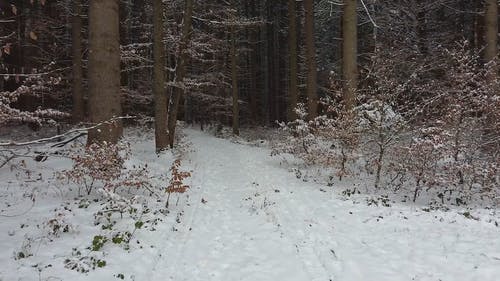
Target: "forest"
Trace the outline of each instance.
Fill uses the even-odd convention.
[[[129,0],[0,0],[0,231],[0,247],[10,250],[0,256],[0,280],[165,280],[493,280],[500,274],[500,101],[498,0]],[[448,257],[455,261],[443,270],[434,263],[448,263]],[[137,266],[126,266],[143,257]],[[384,239],[399,241],[388,246]]]

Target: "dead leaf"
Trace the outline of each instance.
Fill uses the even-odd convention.
[[[38,38],[35,32],[31,31],[30,31],[29,35],[32,40],[36,41]]]

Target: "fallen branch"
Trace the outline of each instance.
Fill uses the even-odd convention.
[[[62,147],[71,142],[83,136],[85,136],[88,134],[84,132],[81,132],[81,133],[67,140],[64,140],[52,145],[51,147],[53,148],[56,147]]]
[[[89,127],[73,129],[61,134],[46,138],[43,138],[35,140],[24,142],[9,141],[7,142],[0,142],[0,147],[5,146],[26,146],[36,144],[40,144],[57,141],[58,143],[52,147],[61,147],[57,145],[63,146],[67,143],[77,138],[87,134],[88,131],[94,129],[98,128],[104,125],[108,125],[119,120],[128,119],[135,119],[135,116],[125,116],[123,117],[116,117]],[[70,135],[74,134],[79,132],[79,135],[64,143],[66,141],[60,141],[60,139]]]

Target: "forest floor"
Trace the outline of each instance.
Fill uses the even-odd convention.
[[[66,186],[54,179],[53,172],[71,166],[71,160],[50,157],[44,162],[25,161],[21,169],[20,165],[0,168],[0,280],[150,280],[274,281],[279,280],[296,281],[362,280],[497,281],[500,275],[500,215],[496,209],[468,209],[432,210],[410,203],[369,204],[366,195],[347,197],[340,193],[351,185],[348,180],[334,188],[300,179],[289,171],[289,165],[270,155],[270,150],[263,145],[253,145],[223,139],[192,129],[186,129],[185,141],[191,143],[182,161],[182,169],[192,173],[186,182],[190,187],[186,193],[172,196],[168,212],[144,213],[149,218],[144,227],[129,227],[138,217],[124,216],[114,229],[129,229],[133,236],[125,247],[119,243],[106,243],[96,251],[87,248],[94,244],[96,235],[105,231],[95,224],[94,215],[104,203],[96,199],[85,201],[65,190]],[[155,156],[150,135],[139,133],[131,137],[133,163],[147,163],[154,177],[167,173],[174,156],[167,153],[160,157]],[[66,231],[54,233],[53,218]],[[76,272],[73,268],[84,268],[85,273]],[[94,260],[106,261],[105,265]]]

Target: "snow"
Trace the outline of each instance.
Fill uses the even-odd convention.
[[[11,171],[7,166],[0,169],[0,250],[0,280],[115,280],[122,273],[125,280],[218,280],[300,281],[333,280],[355,281],[364,280],[440,280],[444,281],[471,280],[494,281],[500,278],[500,228],[493,223],[500,220],[497,210],[469,210],[471,216],[465,216],[463,209],[452,209],[448,211],[430,210],[407,203],[392,203],[390,207],[367,205],[362,195],[349,198],[340,195],[342,187],[332,188],[298,179],[275,157],[271,157],[269,149],[220,139],[189,128],[185,132],[191,145],[183,161],[183,169],[193,171],[187,182],[191,187],[186,194],[172,196],[168,214],[164,215],[154,231],[142,229],[135,234],[128,251],[114,244],[106,245],[103,250],[89,254],[106,260],[106,266],[84,274],[64,268],[64,261],[70,257],[73,248],[84,249],[101,230],[93,222],[93,214],[100,205],[91,203],[88,208],[77,208],[78,203],[64,185],[52,179],[52,172],[68,167],[71,163],[67,159],[51,157],[45,162],[26,161],[28,168],[40,173],[44,180],[31,182],[20,167]],[[160,176],[167,173],[174,156],[168,152],[160,157],[155,156],[151,134],[139,133],[130,137],[134,157],[132,163],[147,163],[157,183],[161,185]],[[49,237],[42,224],[54,216],[54,209],[59,209],[73,229],[57,237]],[[28,238],[33,238],[32,248],[33,256],[15,260],[14,255]],[[349,182],[342,182],[344,188],[351,187]]]

